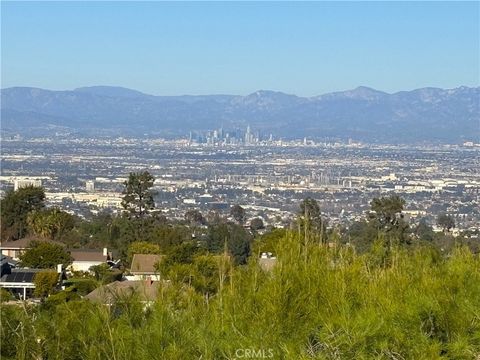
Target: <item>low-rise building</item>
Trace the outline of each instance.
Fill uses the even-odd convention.
[[[0,243],[0,248],[1,254],[10,257],[14,260],[19,260],[20,255],[24,252],[29,248],[32,241],[45,242],[62,246],[65,246],[65,244],[55,241],[47,239],[35,237],[28,237],[13,241],[9,241]]]
[[[106,305],[112,305],[119,299],[131,296],[137,296],[139,301],[148,305],[156,300],[161,282],[148,279],[147,280],[123,281],[116,281],[98,288],[85,296],[85,298],[91,301],[102,303]]]
[[[160,279],[160,274],[156,269],[156,265],[161,262],[165,255],[147,254],[134,254],[130,270],[131,275],[127,276],[127,279],[132,280],[142,280],[149,279],[157,281],[161,280]]]
[[[88,272],[92,266],[98,266],[96,265],[106,264],[108,260],[113,260],[111,253],[109,253],[107,248],[103,248],[103,250],[81,249],[73,249],[69,251],[73,259],[72,263],[69,267],[69,270],[74,271],[81,271]]]

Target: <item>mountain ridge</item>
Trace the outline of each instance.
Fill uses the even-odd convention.
[[[242,128],[249,124],[255,129],[273,134],[278,137],[352,137],[368,141],[384,141],[390,139],[406,142],[431,141],[454,142],[469,140],[477,141],[480,137],[480,87],[461,87],[446,89],[429,87],[392,93],[388,93],[364,86],[360,86],[354,89],[307,97],[270,90],[259,90],[247,95],[187,95],[165,96],[152,95],[128,88],[105,86],[94,86],[67,90],[51,90],[27,87],[1,88],[2,131],[15,131],[24,127],[35,128],[35,114],[39,114],[38,126],[61,126],[84,132],[89,129],[105,129],[111,131],[126,131],[133,133],[167,133],[175,135],[184,135],[190,131],[205,131],[223,125],[228,128]]]

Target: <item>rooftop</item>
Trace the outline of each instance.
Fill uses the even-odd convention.
[[[26,237],[21,239],[13,241],[1,242],[0,244],[0,248],[3,249],[25,249],[29,247],[31,241],[45,242],[58,245],[65,246],[63,243],[44,238],[38,237]]]
[[[141,301],[153,301],[157,298],[157,294],[160,286],[160,282],[142,281],[117,281],[100,287],[85,296],[85,298],[95,302],[101,302],[106,304],[110,304],[121,296],[127,296],[135,294],[138,295]]]
[[[77,249],[73,250],[70,250],[71,255],[74,261],[92,261],[105,262],[109,259],[109,255],[104,255],[104,251],[103,250],[91,249]]]
[[[134,254],[130,270],[132,274],[139,274],[152,275],[158,273],[155,269],[155,264],[159,262],[163,259],[164,255],[148,254]]]

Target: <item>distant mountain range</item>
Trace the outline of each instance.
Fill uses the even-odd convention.
[[[478,141],[480,137],[480,88],[461,87],[453,89],[426,88],[390,94],[366,87],[311,97],[300,97],[279,92],[261,90],[246,96],[226,95],[184,96],[155,96],[122,87],[94,86],[80,88],[70,91],[55,91],[25,87],[14,87],[1,90],[1,128],[3,132],[40,131],[64,129],[86,134],[104,133],[129,135],[148,134],[163,136],[186,135],[191,131],[215,129],[221,126],[225,129],[245,128],[249,124],[254,131],[286,138],[300,138],[306,136],[310,138],[336,137],[381,142],[447,142],[454,143],[469,140]]]

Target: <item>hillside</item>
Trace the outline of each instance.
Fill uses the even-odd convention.
[[[95,86],[76,89],[72,91],[53,91],[35,88],[15,87],[1,90],[2,130],[12,131],[59,126],[82,132],[98,129],[121,134],[165,133],[175,135],[184,135],[193,130],[208,130],[222,126],[227,129],[244,128],[249,124],[252,128],[266,134],[271,133],[278,137],[352,137],[359,140],[389,142],[418,142],[422,141],[461,142],[467,140],[479,141],[480,135],[480,88],[461,87],[453,89],[425,88],[391,94],[364,87],[312,97],[301,97],[273,91],[258,91],[246,96],[225,95],[179,96],[155,96],[124,88],[103,86]]]

